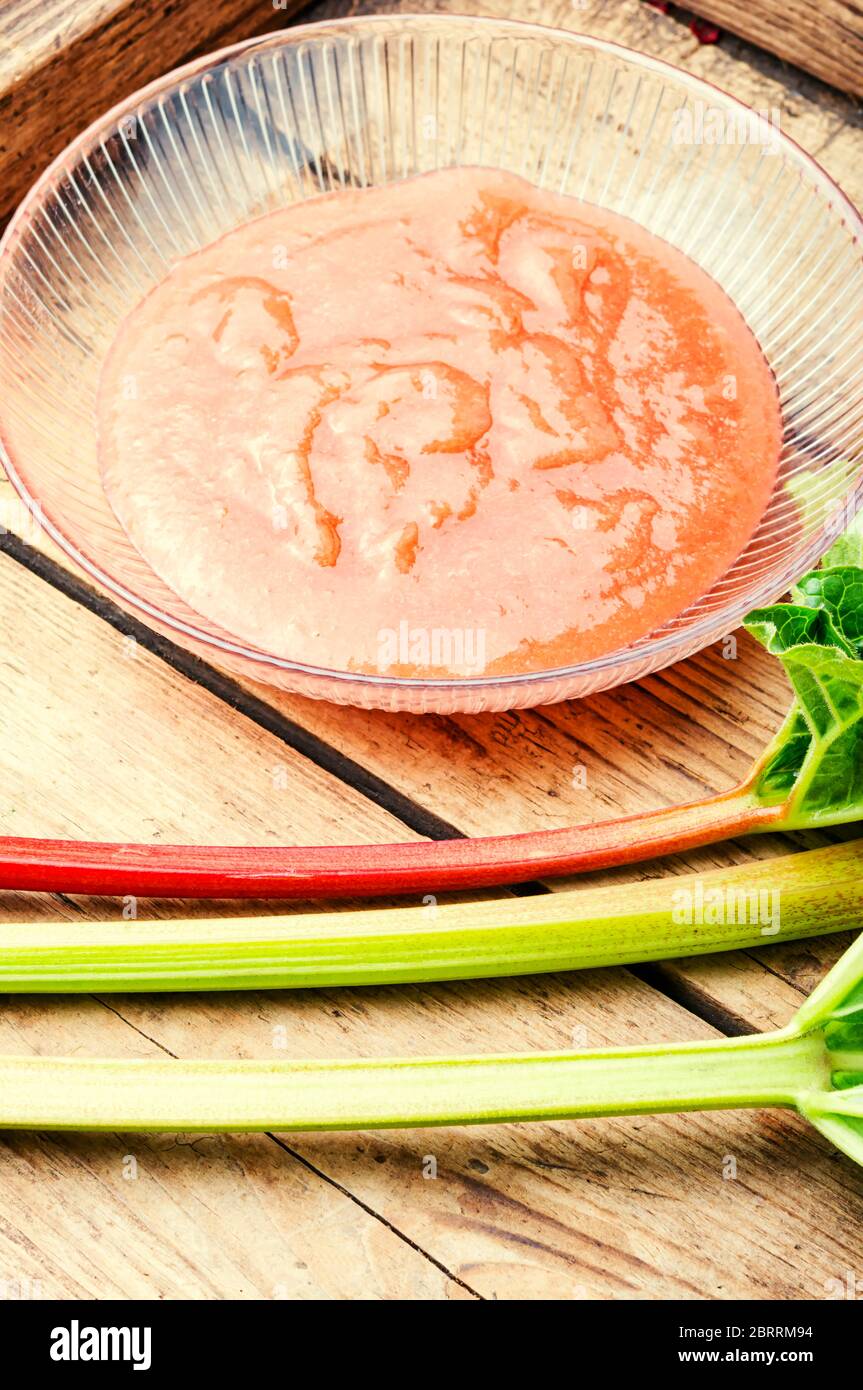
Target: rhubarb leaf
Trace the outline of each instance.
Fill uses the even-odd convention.
[[[863,570],[855,566],[838,566],[813,572],[804,576],[797,586],[798,603],[821,615],[827,631],[833,634],[832,640],[836,645],[836,634],[850,655],[859,656],[863,642]]]
[[[844,567],[849,566],[858,567],[863,566],[863,511],[857,513],[847,530],[837,539],[822,560],[822,568]]]
[[[755,789],[760,799],[771,804],[787,801],[793,791],[812,741],[811,731],[801,710],[797,707],[796,702],[786,722],[765,755]]]
[[[796,588],[797,602],[774,605],[749,613],[744,626],[782,662],[796,697],[785,723],[762,759],[754,787],[756,795],[767,803],[787,802],[786,828],[842,822],[863,816],[863,569],[844,564],[806,574]]]
[[[819,591],[810,592],[811,603],[778,604],[751,612],[745,619],[745,626],[770,652],[784,660],[786,654],[803,645],[812,645],[825,648],[835,648],[852,657],[857,656],[857,648],[844,634],[842,621],[839,617],[836,606],[826,604]],[[801,579],[801,586],[818,577],[817,572]]]

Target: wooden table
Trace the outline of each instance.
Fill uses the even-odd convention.
[[[791,1114],[747,1112],[379,1134],[217,1137],[7,1134],[0,1144],[0,1295],[193,1299],[254,1298],[823,1298],[859,1264],[862,1175]],[[6,534],[0,559],[0,691],[2,710],[0,825],[5,833],[189,842],[300,843],[493,833],[559,826],[729,786],[774,726],[789,697],[778,664],[741,637],[735,659],[717,648],[641,683],[583,702],[491,717],[396,717],[332,707],[235,682],[137,626],[71,573],[43,538],[16,534],[16,511],[4,482]],[[73,1055],[256,1057],[518,1050],[685,1039],[756,1030],[783,1023],[846,943],[832,939],[642,968],[426,987],[259,994],[5,999],[0,1016],[0,1051]],[[780,107],[783,128],[817,156],[852,196],[863,194],[863,139],[851,101],[733,39],[701,47],[685,25],[642,4],[455,2],[452,9],[517,14],[616,38],[673,60],[760,107]],[[0,910],[13,918],[118,919],[120,901],[7,895]],[[619,880],[759,858],[790,849],[792,836],[727,845],[620,874]],[[140,902],[139,914],[171,915],[180,903]],[[313,18],[347,11],[345,4],[313,8]],[[824,843],[830,835],[794,836],[793,845]],[[218,911],[243,914],[249,905],[224,903]]]

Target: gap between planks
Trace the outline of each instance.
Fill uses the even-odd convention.
[[[2,548],[19,563],[120,632],[131,634],[149,651],[186,678],[194,682],[306,758],[393,815],[406,826],[433,840],[464,833],[376,775],[317,735],[310,732],[222,674],[153,633],[55,564],[44,563],[38,553],[25,546],[16,554],[18,543],[9,538]],[[723,1007],[705,994],[702,999],[690,984],[672,973],[650,981],[660,994],[664,993],[723,1031],[742,1032],[739,1018],[725,1009],[722,1022],[716,1012]],[[627,5],[609,15],[601,24],[593,24],[594,15],[576,17],[577,27],[614,30],[617,26],[617,14],[625,14],[619,25],[641,26],[646,32],[663,36],[662,50],[671,49],[670,22],[644,7]],[[444,1266],[342,1184],[322,1172],[300,1155],[299,1161],[362,1208],[442,1270]],[[547,19],[572,25],[573,19],[561,2],[548,4]],[[695,51],[698,59],[707,60],[708,76],[723,57],[718,49],[707,53]],[[475,9],[480,7],[454,1],[441,9]],[[490,11],[509,8],[487,0],[480,8]],[[526,17],[532,17],[539,7],[535,0],[528,0]],[[339,9],[370,10],[371,5],[332,6]],[[828,136],[828,140],[845,134],[840,123]],[[768,972],[770,965],[753,955],[752,962]],[[480,1298],[469,1286],[445,1270],[465,1290]],[[117,1015],[133,1031],[137,1031],[133,1020]],[[665,967],[644,967],[644,974],[654,974]],[[278,1137],[275,1144],[297,1157]],[[549,891],[542,885],[534,885],[533,892]],[[825,113],[818,118],[829,124],[830,117]],[[768,60],[771,71],[779,66]],[[155,1045],[168,1052],[163,1043]],[[425,2],[413,8],[426,8]],[[622,37],[633,39],[627,31]]]
[[[393,816],[404,825],[429,839],[465,838],[465,833],[316,735],[244,688],[238,681],[155,632],[50,557],[9,532],[0,538],[0,551],[125,636],[129,636],[184,678],[192,681],[329,774]],[[624,967],[647,985],[729,1037],[755,1031],[747,1020],[680,977],[672,967],[659,962],[646,966]],[[505,890],[518,895],[544,894],[552,891],[545,883],[530,881]],[[770,970],[753,952],[742,952],[757,969]],[[805,992],[794,985],[802,1000]]]
[[[394,1224],[368,1202],[314,1164],[277,1134],[265,1130],[263,1136],[327,1186],[333,1189],[352,1202],[440,1272],[475,1300],[486,1301],[486,1296],[473,1287],[430,1252]],[[170,1058],[178,1060],[178,1055],[159,1040],[144,1032],[109,1001],[95,993],[92,998],[133,1032],[137,1033]]]
[[[581,1160],[574,1167],[558,1127],[542,1127],[542,1138],[520,1126],[500,1131],[500,1137],[468,1130],[453,1131],[445,1147],[447,1171],[455,1186],[431,1204],[418,1202],[413,1190],[406,1194],[403,1173],[413,1172],[428,1140],[374,1136],[374,1141],[363,1140],[365,1147],[353,1152],[340,1135],[335,1145],[312,1135],[294,1148],[335,1180],[331,1200],[340,1200],[340,1187],[357,1196],[357,1219],[372,1222],[363,1204],[383,1214],[374,1227],[392,1241],[386,1222],[391,1222],[399,1232],[409,1232],[398,1248],[414,1246],[433,1251],[443,1264],[459,1270],[461,1278],[492,1298],[514,1282],[521,1291],[540,1278],[530,1257],[526,1263],[506,1252],[526,1250],[535,1251],[543,1270],[543,1279],[556,1279],[568,1289],[576,1269],[587,1268],[586,1280],[598,1279],[602,1290],[639,1289],[656,1279],[665,1280],[680,1294],[680,1284],[667,1268],[645,1272],[647,1262],[653,1261],[653,1243],[660,1238],[649,1212],[638,1232],[642,1262],[631,1267],[631,1250],[621,1237],[618,1219],[609,1206],[612,1197],[605,1197],[606,1145],[611,1145],[629,1186],[620,1189],[620,1200],[630,1207],[630,1219],[638,1211],[642,1196],[627,1165],[640,1143],[637,1124],[616,1130],[613,1124],[587,1128],[578,1141]],[[664,1030],[692,1036],[697,1020],[692,1011],[669,1013],[670,1001],[623,969],[614,984],[614,972],[586,973],[593,979],[578,979],[576,992],[582,1001],[576,1017],[587,1017],[599,1031],[598,1041],[607,1044],[624,1042],[628,1039],[602,1029],[606,1011],[620,1023],[629,1018],[628,1031],[635,1033],[634,1019],[642,1013],[638,1028],[643,1037],[650,1029],[650,1019],[657,1014]],[[690,1117],[684,1124],[699,1157],[700,1184],[705,1180],[707,1160],[716,1165],[718,1153],[734,1152],[738,1133],[744,1134],[756,1155],[756,1184],[765,1162],[769,1169],[774,1158],[769,1158],[780,1133],[787,1136],[793,1152],[804,1156],[816,1190],[821,1194],[832,1178],[816,1145],[802,1137],[789,1120],[764,1118],[743,1119],[742,1129],[723,1137],[723,1130],[712,1117],[702,1126]],[[349,1017],[360,1027],[374,1023],[370,1037],[359,1041],[364,1052],[374,1051],[381,1055],[393,1051],[391,1024],[396,1021],[383,998],[368,999],[364,991],[343,991],[342,998],[290,999],[288,1006],[274,997],[261,1003],[269,1019],[280,1019],[279,1009],[289,1008],[301,1037],[304,1032],[311,1055],[329,1054],[329,1047],[321,1049],[320,1038],[310,1038],[310,1019],[315,1026],[341,1014],[331,1005],[349,1009]],[[183,1056],[188,1029],[203,1030],[204,1049],[212,1055],[225,1055],[224,1015],[210,1017],[211,1005],[186,998],[161,1015],[156,1031],[151,1027],[146,998],[128,999],[121,1004],[122,1014],[104,1008],[104,1013],[129,1030],[128,1037],[159,1038],[149,1046]],[[471,987],[454,986],[460,1009],[450,1010],[446,1049],[476,1051],[485,1045],[485,1037],[477,1047],[478,1026],[504,1002],[504,991],[496,991],[496,981],[483,981],[477,992]],[[416,1015],[407,1034],[402,1021],[402,1037],[413,1049],[440,1050],[435,1018],[447,1027],[447,994],[452,1002],[453,988],[410,991],[393,991],[413,998]],[[507,1030],[502,1017],[503,1040],[514,1051],[524,1051],[525,1047],[553,1047],[561,1044],[556,1035],[560,1013],[552,1013],[549,1030],[542,1030],[546,1017],[542,1002],[544,989],[554,985],[536,977],[523,981],[525,1001],[531,1002],[531,1029]],[[611,1233],[603,1247],[603,1262],[613,1250],[614,1278],[601,1266],[592,1266],[588,1237],[575,1237],[567,1214],[572,1200],[581,1209],[603,1208],[595,1214],[603,1229],[608,1225]],[[26,588],[44,588],[43,609],[73,604],[81,615],[81,625],[115,631],[103,618],[58,591],[21,563],[17,568]],[[649,1162],[656,1166],[656,1181],[666,1171],[675,1134],[685,1132],[668,1117],[652,1133],[652,1141],[639,1157],[637,1163]],[[773,1287],[758,1261],[783,1238],[771,1215],[755,1257],[756,1288]],[[227,1043],[232,1055],[246,1055],[257,1039],[242,1031],[243,1012],[237,1011],[238,1032]],[[708,1257],[706,1270],[699,1270],[698,1283],[685,1285],[684,1296],[721,1286]],[[502,1177],[476,1179],[470,1171],[477,1152],[501,1166]],[[175,671],[142,645],[142,656],[164,671],[163,684],[167,685]],[[474,1232],[490,1259],[477,1265],[467,1242]],[[677,1248],[690,1218],[682,1210],[670,1244]],[[377,1166],[392,1157],[396,1175],[377,1180]],[[6,555],[3,566],[12,571],[7,591],[14,595],[14,558]],[[541,1176],[556,1169],[559,1151],[561,1173],[575,1173],[573,1179]],[[540,1230],[549,1234],[538,1242],[534,1215],[538,1201],[543,1213],[537,1218]],[[791,1288],[797,1293],[806,1285],[793,1271]],[[423,1260],[420,1267],[439,1277],[439,1267]],[[831,1255],[818,1248],[819,1270]],[[329,1032],[337,1038],[343,1024],[328,1024]],[[356,1013],[346,999],[351,993],[357,998]],[[723,1269],[730,1253],[726,1251],[716,1269]],[[679,1172],[671,1188],[675,1192],[683,1174]],[[517,991],[509,997],[509,1009],[520,995]],[[371,1014],[364,1017],[366,1003],[371,1002]],[[232,707],[215,700],[230,715]],[[713,1155],[709,1160],[702,1155],[705,1148]],[[249,722],[249,735],[258,728]],[[450,814],[458,802],[449,801]],[[267,1143],[264,1150],[274,1151],[274,1145]],[[395,998],[391,999],[392,1010],[397,1012]],[[414,1021],[421,1035],[413,1034]],[[750,1193],[744,1183],[740,1193]],[[469,1046],[464,1045],[467,1026]],[[126,688],[126,700],[134,693]],[[102,1002],[93,1001],[98,1010]]]

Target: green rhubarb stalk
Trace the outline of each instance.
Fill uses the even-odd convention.
[[[848,1154],[863,1164],[863,940],[859,939],[784,1030],[756,1037],[577,1053],[323,1061],[218,1061],[57,1059],[41,1057],[0,1059],[0,1128],[211,1131],[270,1130],[329,1130],[407,1127],[769,1106],[794,1107]]]
[[[0,925],[0,993],[279,988],[412,982],[514,975],[686,956],[825,934],[855,926],[863,915],[863,844],[862,840],[693,875],[495,901],[283,916],[110,923],[8,924]]]

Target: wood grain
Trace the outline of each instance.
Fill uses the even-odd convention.
[[[0,1287],[36,1280],[46,1296],[103,1297],[395,1297],[409,1288],[417,1298],[458,1296],[463,1292],[423,1256],[268,1140],[184,1142],[172,1136],[130,1145],[114,1139],[15,1136],[0,1149],[2,1201],[0,1227]],[[115,631],[3,557],[0,561],[0,624],[5,635],[0,666],[0,703],[3,711],[1,824],[28,827],[51,820],[58,832],[90,835],[96,825],[120,824],[152,841],[212,835],[285,839],[305,835],[310,824],[320,836],[386,837],[406,831],[358,793],[338,783],[191,682],[177,680],[168,667],[141,648],[125,654]],[[0,1050],[152,1056],[161,1050],[156,1034],[122,1024],[113,1004],[63,1001],[2,1011]],[[39,909],[76,915],[75,905],[43,898]],[[141,1182],[126,1179],[123,1157],[138,1155]],[[118,919],[132,905],[116,899],[102,908]],[[33,1185],[33,1165],[55,1186]],[[3,912],[14,910],[15,895],[3,897]],[[292,792],[279,795],[282,771]]]
[[[746,1296],[766,1286],[804,1297],[833,1275],[835,1227],[809,1222],[814,1210],[858,1200],[839,1185],[823,1144],[791,1118],[711,1115],[596,1127],[567,1125],[344,1139],[341,1146],[313,1137],[285,1141],[291,1154],[351,1194],[471,1290],[488,1297],[673,1297]],[[344,787],[335,799],[317,770],[290,759],[291,795],[274,796],[269,774],[278,742],[141,650],[124,664],[113,629],[4,557],[0,561],[0,612],[5,633],[20,631],[27,661],[4,656],[2,696],[9,736],[0,745],[5,823],[51,814],[53,828],[88,835],[110,822],[171,837],[260,831],[265,814],[272,833],[289,837],[297,827],[321,837],[393,834],[384,814]],[[548,1047],[711,1035],[710,1027],[622,969],[566,977],[403,989],[242,996],[6,1002],[0,1043],[9,1050],[173,1055],[342,1055]],[[144,1279],[168,1297],[187,1287],[206,1297],[214,1280],[224,1296],[235,1293],[239,1276],[225,1260],[203,1260],[218,1227],[205,1220],[199,1204],[222,1192],[236,1235],[229,1259],[245,1265],[256,1296],[265,1296],[261,1226],[246,1214],[251,1187],[273,1193],[275,1157],[247,1141],[197,1141],[177,1157],[170,1142],[12,1138],[3,1152],[13,1201],[22,1200],[21,1164],[48,1161],[68,1190],[62,1213],[28,1194],[25,1229],[58,1286],[139,1290]],[[352,1286],[333,1282],[344,1235],[338,1214],[321,1224],[314,1201],[291,1191],[292,1229],[308,1230],[316,1259],[302,1257],[310,1287],[348,1297]],[[727,1277],[725,1246],[683,1260],[681,1253],[693,1239],[695,1206],[720,1227],[727,1201],[748,1233],[746,1256]],[[82,1242],[79,1223],[92,1198],[94,1175],[110,1188],[98,1208],[111,1233],[82,1287],[82,1266],[56,1267],[60,1253]],[[159,1226],[175,1230],[174,1205],[188,1201],[200,1244],[192,1253],[193,1272],[179,1262],[175,1245],[156,1251]],[[778,1177],[785,1192],[792,1168],[804,1171],[811,1208],[765,1198]],[[412,1298],[452,1292],[424,1269],[411,1276]],[[732,1200],[722,1167],[728,1155],[747,1171]],[[136,1156],[144,1186],[126,1187],[121,1158]],[[395,1275],[380,1267],[374,1284],[385,1297]],[[38,910],[70,914],[70,904],[43,898]],[[32,709],[43,711],[35,737],[27,738]],[[422,1176],[430,1157],[437,1163],[437,1179]],[[128,1247],[128,1263],[118,1270],[116,1250]],[[632,1229],[638,1229],[641,1253],[634,1257]],[[794,1246],[806,1251],[795,1273]],[[26,1231],[6,1213],[21,1242]]]
[[[8,1133],[0,1141],[0,1170],[3,1193],[0,1209],[0,1299],[20,1297],[95,1299],[267,1299],[460,1298],[472,1295],[394,1231],[268,1136],[181,1136],[48,1135]],[[68,1055],[164,1056],[160,1044],[129,1027],[111,1008],[94,1000],[6,1009],[0,1022],[0,1051],[61,1051]]]
[[[285,1141],[291,1153],[359,1200],[471,1290],[488,1297],[674,1297],[814,1295],[848,1254],[829,1215],[840,1199],[856,1211],[858,1177],[827,1162],[827,1147],[791,1117],[750,1115],[669,1118],[598,1126],[565,1125],[391,1136],[347,1136],[340,1145],[313,1137]],[[88,835],[115,821],[167,835],[222,834],[240,824],[256,834],[266,813],[273,833],[289,835],[297,819],[315,835],[393,833],[382,814],[342,787],[336,828],[315,770],[291,761],[291,796],[275,798],[268,774],[276,741],[142,651],[118,670],[114,630],[4,557],[0,561],[0,616],[8,634],[19,624],[28,659],[16,667],[4,653],[3,705],[19,737],[0,744],[7,819],[51,814],[54,827]],[[622,969],[565,977],[402,989],[276,995],[113,998],[106,1002],[9,1000],[4,1010],[2,1045],[16,1051],[147,1053],[154,1047],[178,1056],[340,1055],[557,1047],[711,1035],[712,1028]],[[255,1271],[256,1296],[267,1295],[258,1264],[261,1228],[242,1214],[249,1183],[265,1185],[274,1157],[241,1141],[205,1141],[197,1190],[184,1162],[163,1171],[168,1140],[159,1145],[55,1137],[43,1143],[69,1192],[57,1238],[58,1211],[29,1198],[26,1233],[47,1255],[83,1238],[75,1227],[90,1199],[91,1167],[103,1178],[129,1153],[168,1186],[162,1197],[150,1186],[139,1224],[127,1209],[127,1187],[100,1202],[100,1217],[131,1252],[129,1270],[118,1274],[110,1240],[93,1267],[91,1279],[138,1290],[144,1268],[153,1288],[176,1298],[184,1277],[205,1297],[208,1285],[175,1265],[173,1246],[155,1261],[154,1242],[161,1223],[173,1230],[173,1205],[189,1198],[194,1222],[210,1188],[225,1192],[240,1250]],[[748,1230],[746,1250],[728,1275],[726,1242],[683,1258],[699,1218],[722,1230],[730,1200],[734,1226]],[[310,1215],[317,1261],[302,1260],[319,1295],[331,1288],[343,1231]],[[33,1158],[36,1140],[12,1139],[4,1152],[14,1200],[20,1199],[19,1162]],[[768,981],[776,1013],[794,991],[753,966],[749,986],[763,1009]],[[227,1297],[237,1278],[222,1261],[206,1267]],[[804,1173],[806,1202],[767,1195],[791,1189],[791,1171]],[[129,1036],[106,1035],[97,1008],[129,1026]],[[27,739],[29,710],[44,710],[37,738]],[[48,898],[37,909],[69,915],[71,905]],[[746,1177],[730,1197],[729,1157]],[[411,1297],[428,1297],[425,1274],[413,1276]],[[53,1280],[81,1278],[77,1267],[63,1276],[49,1260]],[[383,1296],[390,1277],[384,1269],[375,1276]],[[28,906],[10,898],[3,906],[14,914]],[[291,1204],[300,1225],[304,1205],[296,1195]],[[430,1157],[437,1166],[437,1179],[423,1177]],[[20,1219],[3,1216],[23,1240]],[[816,1207],[829,1218],[820,1228],[813,1218]]]
[[[286,715],[340,748],[468,834],[508,833],[560,826],[653,807],[729,788],[741,775],[780,721],[791,695],[780,666],[740,633],[736,654],[730,660],[720,647],[647,680],[585,701],[493,716],[437,718],[348,710],[249,685]],[[863,203],[863,141],[855,105],[767,56],[753,63],[751,51],[697,43],[686,25],[637,1],[572,5],[568,0],[525,0],[516,17],[595,34],[659,55],[713,82],[753,106],[779,110],[782,129],[814,154],[850,197]],[[761,836],[661,862],[642,872],[695,870],[825,841],[810,834],[792,837]],[[326,0],[304,12],[304,21],[399,10],[399,3],[362,3],[358,0]],[[460,0],[418,0],[411,9],[514,16],[509,0],[485,0],[481,5]],[[690,962],[679,962],[674,972],[674,990],[706,1006],[702,993],[706,967],[698,966],[691,996],[686,993]],[[736,991],[724,1002],[719,969],[713,1005],[728,1022],[740,1024]],[[768,947],[762,955],[779,972],[799,957],[792,947]],[[835,959],[843,943],[837,940],[812,944],[821,970]]]
[[[184,60],[256,33],[278,29],[301,8],[304,0],[287,0],[277,8],[260,0],[209,0],[203,5],[183,0],[81,0],[5,0],[0,9],[0,181],[0,222],[9,214],[34,179],[74,136],[115,102]]]
[[[863,8],[853,0],[821,0],[814,5],[808,0],[697,0],[697,13],[854,96],[863,96]]]
[[[58,594],[5,557],[0,557],[0,611],[3,615],[4,646],[0,668],[0,699],[3,711],[3,794],[0,803],[0,825],[30,835],[38,827],[90,837],[98,825],[154,842],[169,838],[184,842],[228,832],[240,842],[287,843],[310,834],[330,843],[342,836],[368,841],[410,836],[404,827],[353,789],[331,777],[190,681],[177,680],[170,668],[139,646],[127,647],[119,633]]]
[[[41,1278],[51,1295],[143,1297],[552,1297],[817,1298],[855,1262],[863,1193],[859,1174],[791,1116],[755,1113],[374,1135],[202,1140],[16,1135],[0,1147],[0,1279]],[[380,841],[456,829],[471,834],[541,828],[646,807],[730,785],[774,725],[788,697],[779,667],[746,640],[731,661],[718,648],[647,681],[579,704],[484,718],[411,718],[346,710],[225,681],[160,644],[129,643],[127,621],[75,588],[75,599],[60,593],[63,571],[34,575],[32,553],[18,549],[18,559],[0,558],[1,829],[11,833],[244,843]],[[499,982],[284,995],[7,999],[0,1024],[2,1050],[192,1056],[349,1055],[556,1047],[699,1037],[782,1024],[839,949],[834,939],[654,967],[641,978],[622,970]],[[757,106],[780,106],[783,128],[817,155],[853,198],[863,192],[862,137],[850,102],[734,40],[699,47],[685,26],[634,0],[585,8],[560,0],[523,0],[517,16],[584,29],[670,58]],[[627,879],[774,854],[791,842],[767,835],[620,872]],[[9,895],[0,905],[13,918],[119,917],[119,900]],[[511,2],[454,0],[434,8],[514,15]],[[30,4],[32,53],[50,47],[50,23]],[[106,79],[125,92],[136,84],[137,49]],[[67,139],[71,103],[59,102],[41,128]],[[327,3],[311,16],[399,7]],[[133,6],[89,4],[80,14],[120,11],[134,24]],[[176,902],[139,903],[141,914],[176,912]],[[0,517],[14,532],[26,530],[12,505]],[[26,533],[38,550],[62,560],[45,538]],[[123,1158],[138,1159],[138,1180],[123,1178]]]
[[[289,1136],[288,1144],[314,1167],[353,1192],[485,1297],[766,1297],[819,1296],[837,1261],[850,1257],[863,1196],[863,1178],[846,1163],[829,1161],[825,1145],[790,1115],[739,1114],[681,1117],[342,1136]],[[713,1030],[622,970],[604,970],[572,976],[360,991],[336,990],[293,997],[262,995],[246,1000],[126,998],[117,1004],[122,1015],[178,1055],[214,1055],[259,1055],[271,1029],[283,1025],[287,1054],[295,1057],[565,1048],[576,1038],[592,1047],[646,1038],[708,1037]]]

